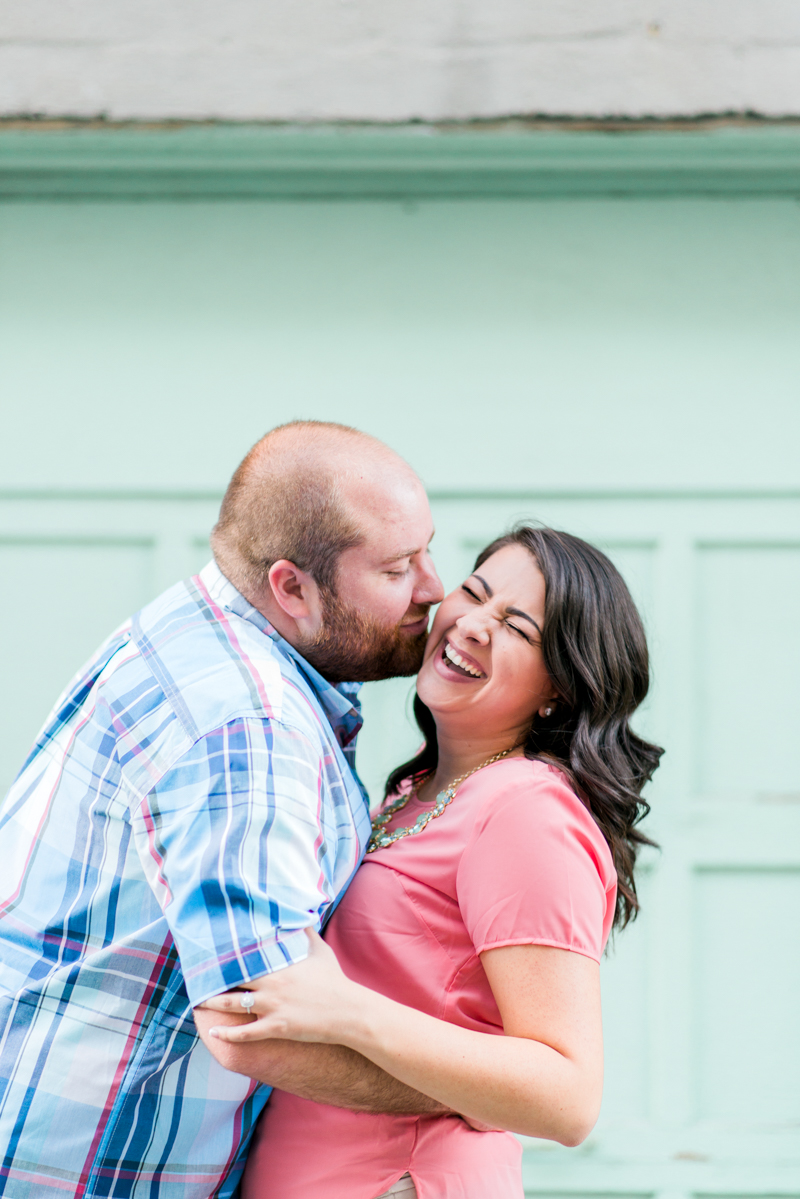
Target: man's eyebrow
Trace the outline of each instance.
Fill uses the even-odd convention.
[[[524,619],[533,625],[542,637],[542,630],[536,621],[525,612],[516,608],[511,607],[506,610],[508,614]],[[492,598],[493,594],[492,589],[483,577],[474,572],[472,577],[476,578],[481,583],[485,590],[488,598]]]
[[[407,557],[412,557],[421,551],[419,546],[418,546],[411,549],[405,550],[393,555],[389,556],[384,559],[385,562],[395,562]],[[427,544],[429,545],[435,534],[434,530]]]

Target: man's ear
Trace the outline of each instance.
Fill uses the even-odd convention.
[[[271,591],[275,601],[287,616],[294,620],[298,625],[317,627],[321,623],[322,609],[319,587],[312,576],[286,559],[275,562],[270,569],[268,576]]]

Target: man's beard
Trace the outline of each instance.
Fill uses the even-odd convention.
[[[404,635],[400,626],[387,627],[353,607],[347,607],[331,592],[325,590],[322,594],[323,626],[314,638],[297,647],[306,659],[326,680],[335,683],[350,681],[373,681],[416,674],[420,668],[428,635],[427,631],[414,636]],[[426,613],[420,610],[419,619]]]

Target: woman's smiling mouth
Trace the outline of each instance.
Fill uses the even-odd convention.
[[[463,676],[472,677],[478,679],[487,678],[486,674],[470,661],[469,661],[459,654],[449,642],[445,641],[442,653],[442,659],[448,667]]]

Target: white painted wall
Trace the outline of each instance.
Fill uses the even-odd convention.
[[[288,120],[391,120],[487,117],[510,114],[667,116],[752,111],[772,116],[800,115],[800,2],[796,0],[365,0],[2,0],[0,7],[0,113],[112,118],[208,118]]]

